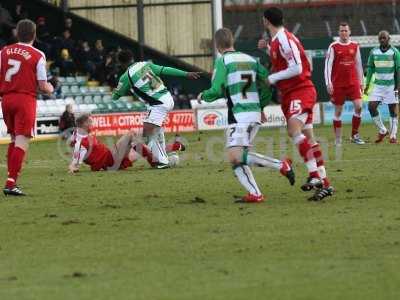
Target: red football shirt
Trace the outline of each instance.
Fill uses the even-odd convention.
[[[28,44],[22,43],[17,43],[15,44],[9,45],[3,48],[0,53],[0,95],[15,93],[20,94],[27,94],[35,97],[37,92],[37,80],[47,80],[46,69],[46,59],[44,54],[39,50]]]
[[[325,80],[328,87],[330,84],[333,88],[338,87],[360,86],[363,81],[363,71],[360,51],[358,43],[350,41],[351,42],[345,44],[338,41],[333,43],[329,46],[325,62]]]
[[[295,90],[301,89],[314,86],[311,80],[311,67],[301,42],[297,38],[297,37],[285,29],[283,27],[273,38],[270,45],[270,54],[272,66],[272,73],[269,77],[270,82],[276,85],[280,92],[284,95]],[[295,69],[300,70],[301,71],[299,75],[293,75],[291,71]]]
[[[73,161],[78,164],[84,162],[89,165],[93,171],[97,171],[109,167],[113,165],[113,160],[111,152],[104,144],[98,141],[96,137],[92,135],[88,135],[80,134],[75,131],[71,138],[71,146],[74,147],[73,157]]]

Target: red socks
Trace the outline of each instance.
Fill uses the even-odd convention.
[[[330,186],[330,182],[326,174],[325,165],[324,167],[324,162],[321,149],[319,144],[317,143],[312,146],[314,157],[316,160],[316,162],[318,170],[319,175],[323,182],[323,186],[325,187],[329,187]]]
[[[142,157],[146,158],[146,159],[151,166],[153,166],[156,161],[155,160],[152,153],[150,148],[147,145],[143,144],[138,144],[133,147],[134,150],[139,153]]]
[[[14,146],[14,148],[11,154],[11,157],[8,159],[9,163],[8,178],[6,183],[6,187],[8,188],[12,188],[16,185],[17,179],[22,167],[23,159],[24,161],[25,152],[23,149]]]
[[[335,120],[334,118],[333,122],[333,126],[336,139],[340,139],[341,135],[342,121],[340,120]]]
[[[353,136],[357,134],[358,134],[358,132],[361,122],[361,117],[357,115],[353,115],[352,120],[352,136]]]
[[[167,154],[169,152],[180,151],[181,149],[181,144],[180,142],[176,142],[172,144],[167,144],[166,146],[166,150]]]
[[[299,135],[293,139],[295,144],[297,145],[299,153],[303,159],[307,167],[309,174],[310,178],[320,178],[318,171],[318,170],[314,156],[313,150],[310,143],[306,136],[302,135]]]
[[[10,170],[11,166],[11,158],[13,151],[15,147],[15,143],[13,142],[11,142],[8,147],[7,158],[7,163],[8,171]]]

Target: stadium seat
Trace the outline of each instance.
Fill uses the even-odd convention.
[[[82,104],[83,102],[83,96],[76,96],[75,99],[75,103],[78,104]]]
[[[79,104],[79,109],[81,113],[89,113],[91,112],[91,108],[89,104],[81,104],[80,106]]]
[[[95,86],[89,86],[88,89],[89,89],[89,93],[92,95],[99,95],[101,93],[99,87]]]
[[[107,105],[102,103],[98,103],[96,104],[97,108],[96,111],[101,113],[107,111],[108,109]]]
[[[46,105],[49,106],[56,106],[57,105],[55,100],[49,99],[50,100],[45,100]]]
[[[61,93],[63,97],[69,96],[70,94],[70,90],[69,86],[63,85],[61,87]]]
[[[80,91],[79,86],[75,85],[72,85],[70,88],[70,95],[72,96],[76,96],[81,94]]]
[[[86,104],[91,104],[93,103],[93,99],[92,96],[88,95],[86,95],[83,100],[83,103]]]
[[[72,77],[68,76],[67,78],[66,76],[66,83],[69,85],[76,85],[77,83],[76,79],[74,78],[76,77]]]
[[[80,89],[81,94],[84,95],[88,94],[88,87],[86,86],[81,86]]]
[[[100,95],[95,95],[93,98],[93,103],[101,103],[102,101],[102,96]]]
[[[56,99],[55,101],[58,107],[59,106],[65,107],[66,103],[67,102],[63,99]]]
[[[37,107],[47,106],[46,105],[46,101],[42,100],[37,100]]]
[[[104,103],[107,103],[112,101],[112,96],[110,95],[104,95],[102,99]]]
[[[100,86],[99,88],[99,92],[103,94],[108,93],[112,92],[111,91],[111,88],[108,86]]]
[[[74,104],[75,103],[74,98],[70,97],[68,97],[64,99],[66,105],[69,104]]]
[[[78,84],[82,86],[83,85],[85,85],[87,81],[87,77],[83,76],[76,76],[75,79]]]

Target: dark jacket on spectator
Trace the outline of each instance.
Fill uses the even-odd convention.
[[[59,122],[59,126],[60,132],[62,132],[67,129],[75,127],[75,118],[74,114],[67,111],[63,111],[65,112],[61,115]]]

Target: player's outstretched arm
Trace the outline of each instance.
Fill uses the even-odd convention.
[[[220,58],[216,60],[213,78],[212,81],[212,85],[210,89],[204,91],[200,94],[199,95],[199,100],[203,100],[207,102],[212,102],[225,96],[225,92],[227,72],[224,64],[222,58]]]
[[[151,69],[155,74],[159,76],[164,75],[169,76],[184,77],[193,80],[199,79],[201,75],[201,72],[188,72],[178,69],[170,67],[166,67],[154,64],[150,64]]]

